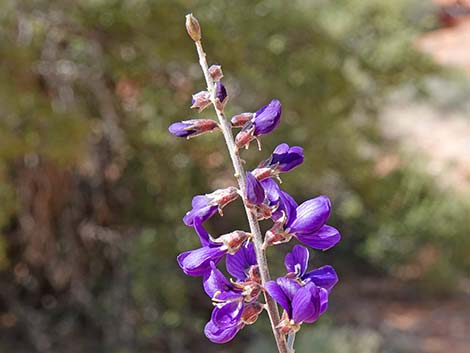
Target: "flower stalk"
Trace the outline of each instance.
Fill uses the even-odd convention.
[[[200,40],[196,40],[195,43],[199,59],[199,63],[203,72],[212,104],[214,107],[225,142],[230,156],[237,181],[242,195],[246,195],[246,180],[245,171],[240,157],[236,148],[231,125],[217,101],[216,94],[216,86],[209,71],[206,55]],[[263,239],[258,221],[255,215],[247,203],[245,198],[243,198],[243,203],[252,236],[253,243],[259,268],[262,286],[270,280],[270,276],[269,269],[263,244]],[[279,353],[290,353],[293,351],[288,348],[285,336],[280,333],[277,327],[279,323],[280,319],[278,308],[276,303],[272,297],[264,290],[265,302],[271,325]]]

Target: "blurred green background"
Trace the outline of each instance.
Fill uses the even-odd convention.
[[[463,352],[468,347],[470,250],[470,173],[468,144],[453,149],[454,158],[439,160],[435,153],[458,140],[452,131],[441,141],[439,135],[452,122],[459,121],[459,133],[469,132],[470,88],[468,77],[462,70],[438,67],[429,56],[417,51],[415,42],[422,34],[440,29],[439,10],[431,1],[409,0],[270,1],[46,0],[3,0],[0,15],[0,353],[108,352],[113,353],[272,352],[272,338],[265,319],[242,331],[232,343],[222,346],[211,344],[201,332],[212,308],[198,278],[184,277],[175,260],[177,253],[197,247],[197,237],[180,221],[190,206],[192,196],[233,184],[231,168],[219,133],[188,141],[172,137],[166,130],[171,122],[197,116],[189,109],[191,94],[205,87],[193,44],[184,30],[184,15],[192,11],[200,21],[209,62],[222,64],[229,96],[228,115],[255,110],[275,96],[283,103],[282,125],[263,140],[263,150],[243,152],[248,167],[254,167],[281,141],[305,147],[305,164],[283,178],[283,187],[299,201],[326,193],[334,203],[331,224],[340,229],[344,240],[328,253],[315,252],[312,265],[333,264],[342,280],[331,297],[330,312],[313,325],[307,325],[298,336],[297,353],[376,353]],[[218,234],[246,225],[240,204],[227,207],[225,217],[209,221],[210,232]],[[284,248],[268,249],[273,275],[281,275]],[[432,147],[423,147],[413,133],[418,127]]]

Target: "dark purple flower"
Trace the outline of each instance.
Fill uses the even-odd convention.
[[[248,233],[241,231],[236,231],[223,235],[216,239],[211,238],[209,234],[202,225],[202,220],[199,218],[194,218],[194,228],[199,237],[202,247],[197,249],[184,252],[177,256],[177,260],[184,273],[191,276],[199,276],[203,275],[210,270],[210,264],[213,263],[217,264],[226,254],[233,254],[238,250],[249,237]]]
[[[332,266],[326,265],[308,272],[307,271],[309,257],[309,253],[308,249],[300,245],[295,245],[290,253],[285,256],[285,266],[288,272],[287,277],[294,278],[303,283],[313,282],[317,286],[325,289],[329,292],[338,281],[338,277]]]
[[[282,277],[274,281],[270,281],[265,284],[265,288],[269,294],[284,308],[285,312],[283,319],[279,325],[280,331],[286,334],[298,331],[302,322],[311,323],[316,321],[322,313],[326,310],[328,298],[328,291],[315,285],[312,281],[303,285],[299,284],[296,280],[288,278]]]
[[[238,196],[238,190],[234,187],[227,187],[229,188],[221,189],[217,190],[212,193],[203,195],[196,195],[192,200],[192,209],[186,213],[182,221],[188,226],[193,226],[195,218],[200,218],[202,222],[204,222],[213,216],[217,211],[221,212],[223,207],[224,207],[229,203],[235,200]]]
[[[239,282],[245,281],[251,275],[253,267],[257,267],[257,263],[256,256],[253,244],[250,242],[240,248],[235,254],[231,255],[227,255],[226,260],[226,266],[228,273],[234,277]]]
[[[258,166],[252,173],[256,176],[258,180],[263,180],[272,177],[278,177],[279,174],[287,172],[293,169],[302,163],[304,159],[304,155],[303,148],[298,146],[289,147],[285,142],[276,147],[270,157],[258,165]]]
[[[170,125],[168,129],[170,133],[178,137],[184,137],[189,138],[197,136],[208,132],[212,132],[213,130],[218,128],[218,124],[214,120],[208,119],[193,119],[185,121],[177,122]]]
[[[334,246],[339,242],[341,237],[339,231],[333,227],[326,225],[331,209],[331,204],[327,196],[322,196],[306,201],[298,206],[295,201],[290,195],[279,189],[277,192],[272,181],[270,182],[263,180],[261,185],[270,187],[270,193],[267,192],[268,196],[277,194],[279,200],[277,210],[273,213],[274,225],[266,234],[266,244],[270,245],[282,243],[288,241],[293,236],[302,242],[316,249],[322,250],[326,250]]]
[[[227,97],[227,92],[224,85],[219,81],[217,81],[216,84],[216,88],[215,95],[216,99],[218,99],[220,103],[224,104]]]
[[[237,332],[247,324],[253,323],[262,309],[262,306],[252,306],[257,297],[247,296],[246,285],[253,285],[248,282],[239,282],[231,283],[225,277],[216,267],[214,263],[211,263],[211,269],[204,275],[203,286],[208,296],[212,298],[215,307],[214,308],[211,316],[211,320],[207,323],[204,331],[207,337],[214,343],[224,343],[230,341],[235,336]],[[259,307],[258,313],[252,309]]]
[[[223,257],[227,253],[227,249],[220,244],[217,244],[212,241],[209,234],[202,225],[202,220],[199,218],[194,218],[194,228],[199,237],[202,247],[197,249],[184,252],[177,256],[177,262],[185,274],[191,276],[201,276],[210,270],[211,263],[218,263]]]
[[[282,111],[282,107],[280,101],[274,98],[270,103],[264,106],[258,110],[252,120],[254,127],[254,136],[258,136],[272,132],[279,124]]]
[[[264,189],[260,182],[258,180],[252,173],[248,172],[246,172],[246,198],[248,202],[252,205],[259,205],[263,203],[265,198],[265,194]]]

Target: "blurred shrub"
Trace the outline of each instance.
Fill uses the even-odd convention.
[[[210,350],[200,332],[210,307],[198,281],[184,278],[174,261],[177,253],[197,246],[196,236],[180,222],[193,196],[227,184],[231,177],[221,139],[215,134],[190,142],[175,139],[165,131],[170,122],[194,115],[188,108],[191,94],[204,86],[192,45],[184,30],[184,15],[192,10],[202,22],[205,47],[212,62],[222,63],[231,102],[228,114],[255,110],[273,96],[284,102],[283,124],[276,133],[264,139],[263,158],[280,141],[305,146],[306,164],[285,178],[287,188],[299,201],[323,192],[332,197],[335,213],[331,222],[341,228],[344,239],[334,254],[349,264],[360,258],[377,269],[400,275],[404,264],[412,264],[422,249],[432,255],[437,251],[446,271],[468,268],[468,206],[446,193],[438,191],[432,179],[404,165],[385,177],[374,172],[378,157],[396,145],[385,141],[378,131],[376,118],[389,92],[406,85],[419,92],[425,78],[440,71],[411,47],[414,36],[433,25],[429,8],[420,1],[343,0],[339,1],[207,1],[89,0],[83,1],[5,0],[0,15],[0,182],[0,208],[2,285],[11,289],[0,294],[2,310],[15,310],[19,323],[11,337],[21,337],[29,351],[116,350],[166,352]],[[216,220],[208,226],[215,235],[233,226],[246,227],[237,208],[229,208],[225,220]],[[247,166],[255,166],[261,155],[251,151],[246,154]],[[81,344],[71,348],[71,337]],[[363,339],[373,350],[375,342]]]

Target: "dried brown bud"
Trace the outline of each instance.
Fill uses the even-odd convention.
[[[190,37],[196,42],[201,40],[201,29],[198,20],[191,14],[186,15],[186,21],[185,23],[186,29]]]
[[[220,81],[221,78],[223,78],[223,73],[220,65],[213,65],[209,68],[209,72],[214,82]]]

